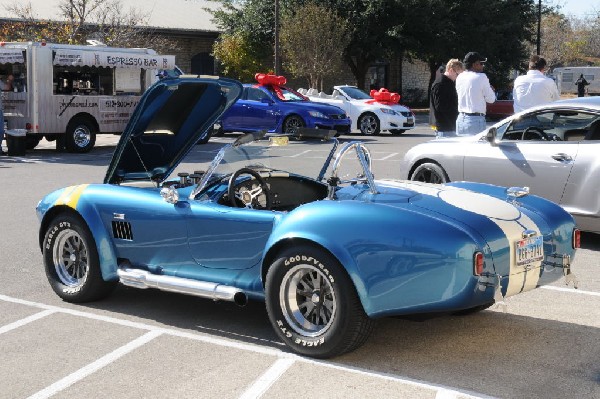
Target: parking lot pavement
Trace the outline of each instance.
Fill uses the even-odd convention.
[[[428,383],[409,378],[381,373],[327,361],[317,361],[263,346],[242,343],[238,341],[100,315],[90,312],[37,303],[0,295],[0,310],[5,310],[0,329],[0,344],[3,397],[28,397],[33,398],[64,397],[105,397],[105,393],[110,392],[110,397],[189,397],[256,398],[260,397],[295,398],[310,387],[311,392],[320,392],[320,397],[370,397],[375,388],[379,397],[442,398],[480,398],[488,396]]]

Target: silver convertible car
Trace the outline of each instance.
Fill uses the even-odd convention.
[[[562,100],[527,110],[500,121],[485,131],[475,136],[434,140],[417,145],[407,152],[401,166],[400,177],[424,182],[443,183],[451,181],[469,181],[511,186],[528,186],[532,194],[539,195],[559,204],[574,216],[580,230],[600,233],[600,97],[584,97],[574,99]]]

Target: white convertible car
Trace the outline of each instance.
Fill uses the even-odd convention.
[[[318,92],[317,89],[300,89],[297,91],[306,96],[312,101],[330,104],[338,107],[344,110],[348,115],[352,122],[352,130],[358,130],[364,135],[377,135],[383,131],[388,131],[392,134],[397,135],[415,127],[415,119],[414,115],[410,109],[401,105],[397,101],[389,101],[374,98],[362,90],[354,86],[343,85],[339,86],[334,86],[334,90],[330,95],[323,92]],[[386,90],[383,94],[389,94]]]
[[[485,131],[473,136],[432,140],[412,147],[406,154],[400,168],[400,178],[435,183],[445,183],[453,181],[468,181],[510,186],[528,186],[533,194],[544,197],[559,204],[573,215],[580,230],[600,233],[600,156],[600,97],[584,97],[554,102],[526,110],[497,123]]]

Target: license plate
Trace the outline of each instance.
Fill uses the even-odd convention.
[[[515,242],[515,246],[516,262],[517,266],[526,265],[536,261],[542,260],[544,256],[543,251],[543,236],[537,236],[520,240]]]
[[[414,119],[411,117],[407,119],[407,123],[411,124],[414,123]]]

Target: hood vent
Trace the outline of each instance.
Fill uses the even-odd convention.
[[[133,240],[132,230],[131,229],[131,225],[129,222],[121,221],[112,221],[112,226],[113,234],[114,238],[128,240]]]

